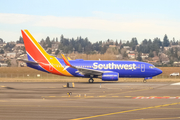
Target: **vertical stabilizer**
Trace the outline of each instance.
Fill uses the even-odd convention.
[[[62,75],[73,76],[67,71],[63,71],[64,68],[63,67],[59,61],[58,61],[56,57],[49,55],[42,47],[34,38],[29,32],[28,30],[21,30],[24,42],[25,48],[27,53],[28,59],[29,61],[33,61],[39,63],[39,66],[43,69],[51,73],[58,74],[58,75]]]

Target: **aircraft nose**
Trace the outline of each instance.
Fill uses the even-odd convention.
[[[162,70],[161,70],[157,68],[156,73],[157,71],[157,75],[158,75],[162,73]]]

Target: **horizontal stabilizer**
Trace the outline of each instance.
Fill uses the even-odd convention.
[[[38,65],[39,63],[27,60],[28,59],[17,59],[17,61],[20,61],[31,64],[35,64]]]

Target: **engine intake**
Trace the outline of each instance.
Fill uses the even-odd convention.
[[[118,81],[119,75],[120,74],[115,72],[111,72],[109,73],[103,73],[102,76],[102,80],[105,81]]]

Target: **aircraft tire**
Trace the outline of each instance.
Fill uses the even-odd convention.
[[[148,80],[143,80],[143,83],[146,83],[147,81]]]
[[[93,83],[94,81],[91,77],[89,80],[89,83]]]

